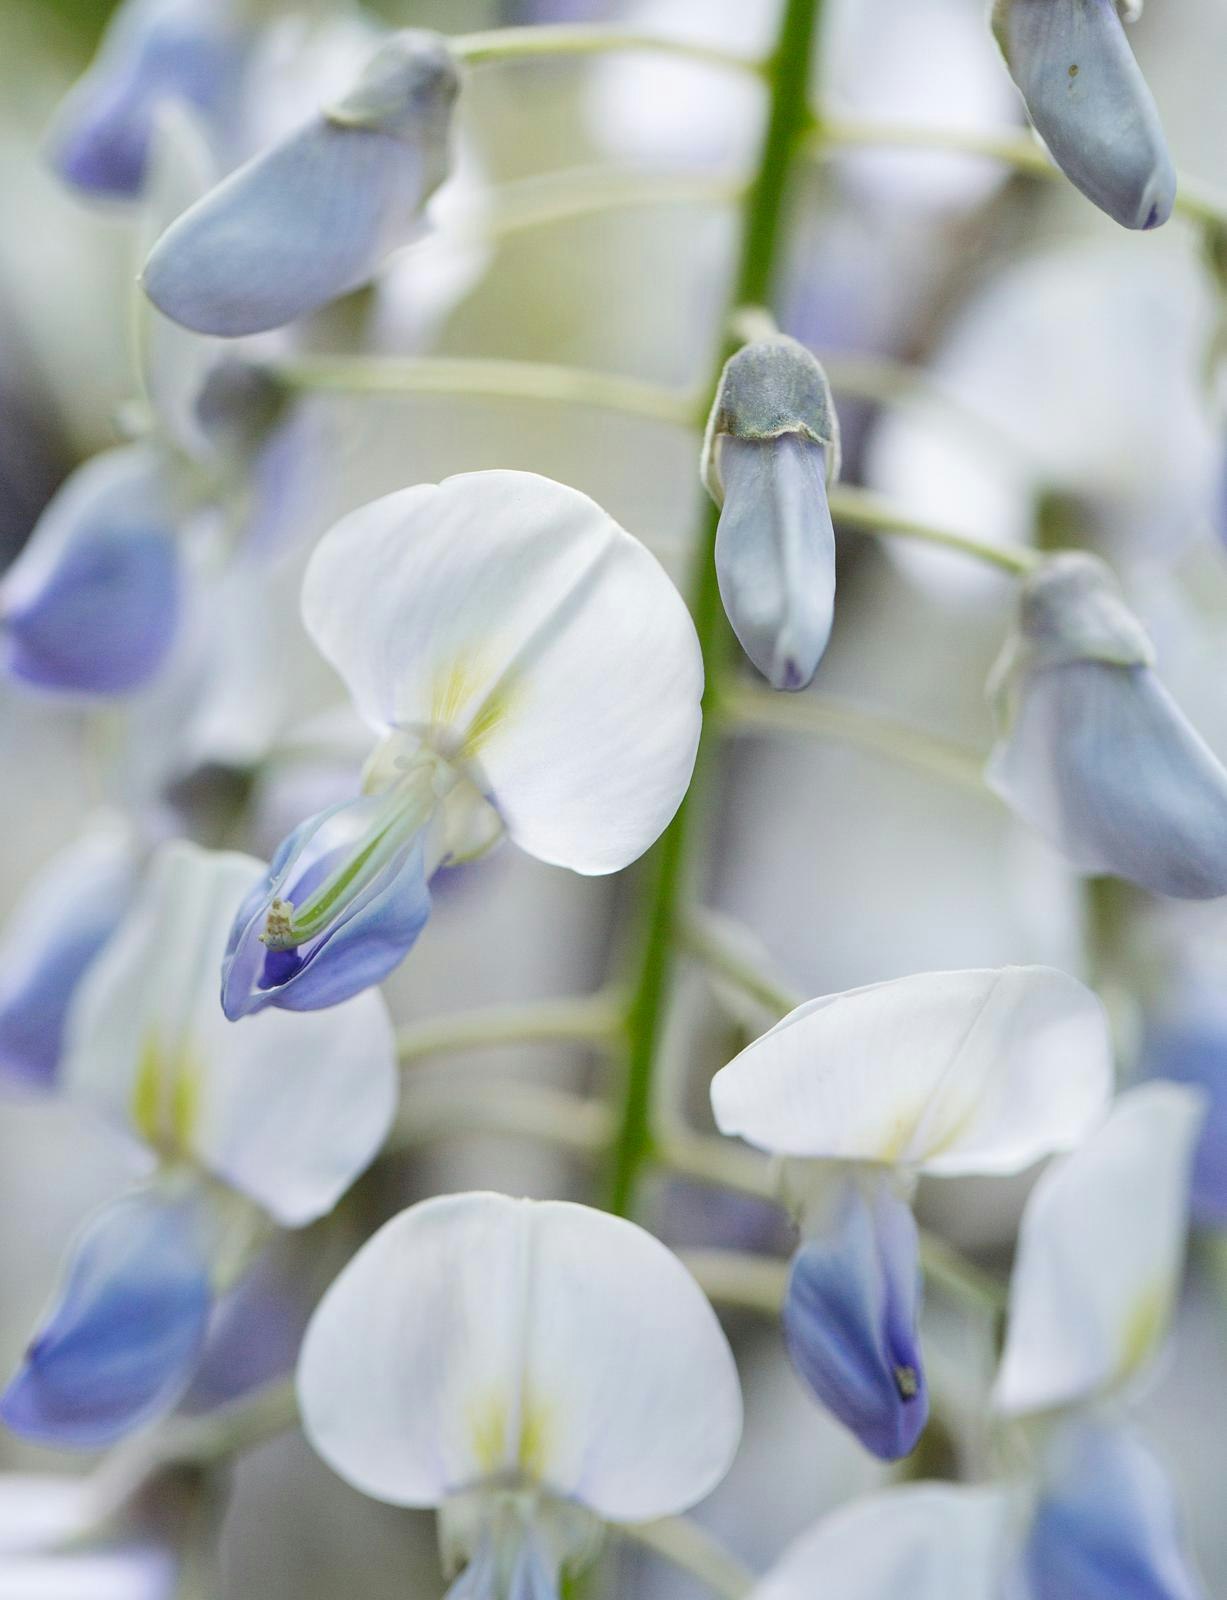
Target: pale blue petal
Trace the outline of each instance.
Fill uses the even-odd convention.
[[[201,333],[233,337],[280,327],[370,280],[385,255],[409,237],[416,216],[446,171],[447,119],[457,86],[454,64],[433,36],[406,32],[392,37],[345,100],[235,172],[176,221],[157,243],[145,266],[143,284],[152,301],[170,318]]]
[[[1120,1427],[1081,1421],[1067,1425],[1054,1444],[1052,1470],[1040,1498],[1022,1558],[1031,1600],[1204,1600],[1205,1591],[1193,1569],[1182,1536],[1172,1487],[1159,1464],[1139,1441]]]
[[[507,1593],[507,1600],[559,1600],[559,1585],[552,1575],[535,1541],[528,1537],[521,1548],[512,1571]]]
[[[120,834],[102,833],[86,838],[60,854],[35,881],[6,924],[0,948],[0,1075],[26,1088],[48,1089],[54,1086],[68,1009],[81,978],[120,922],[133,896],[137,868],[129,841]]]
[[[1144,1074],[1186,1084],[1202,1091],[1206,1114],[1194,1159],[1190,1205],[1194,1221],[1205,1227],[1227,1227],[1227,1017],[1192,1017],[1188,1020],[1167,1020],[1151,1024],[1147,1029],[1143,1058]]]
[[[1173,211],[1177,180],[1155,103],[1128,43],[1115,0],[998,0],[995,25],[1007,60],[1033,122],[1063,171],[1087,197],[1126,228],[1152,228],[1165,222]]]
[[[1151,668],[1082,659],[1023,673],[1009,731],[994,750],[986,775],[991,787],[1084,873],[1115,874],[1157,894],[1194,899],[1227,895],[1227,772],[1188,722]]]
[[[928,1396],[917,1328],[922,1288],[916,1226],[909,1206],[881,1179],[869,1192],[853,1178],[844,1183],[832,1218],[820,1237],[806,1238],[794,1257],[783,1310],[784,1333],[794,1367],[818,1399],[880,1459],[897,1459],[911,1452],[928,1418]]]
[[[171,497],[162,464],[154,451],[138,446],[106,452],[79,469],[52,499],[22,553],[0,582],[0,639],[6,671],[19,679],[46,689],[89,695],[121,695],[146,683],[161,666],[174,639],[180,613],[182,576]]]
[[[822,445],[796,433],[757,441],[724,436],[719,441],[719,468],[725,498],[718,527],[715,556],[721,594],[729,621],[753,664],[779,690],[800,690],[811,681],[828,643],[832,624],[836,581],[834,532],[826,494],[826,451]]]
[[[429,919],[431,903],[420,837],[409,837],[357,897],[339,909],[336,918],[318,937],[294,950],[270,951],[260,939],[274,899],[301,903],[351,852],[378,800],[370,797],[329,808],[306,821],[283,842],[272,863],[267,881],[257,886],[238,910],[222,967],[222,1006],[233,1021],[273,1005],[294,1010],[312,1010],[332,1006],[381,981],[407,954]]]
[[[224,113],[236,87],[243,58],[243,38],[231,18],[229,0],[127,0],[115,14],[96,59],[60,107],[51,136],[52,160],[64,180],[87,193],[128,198],[139,195],[146,179],[155,114],[159,102],[170,99],[184,100],[204,113]]]
[[[123,1198],[95,1216],[76,1245],[59,1296],[19,1370],[0,1399],[0,1419],[16,1433],[42,1443],[91,1449],[103,1447],[173,1406],[187,1386],[200,1354],[210,1310],[211,1296],[205,1225],[198,1203],[191,1198],[173,1199],[150,1190]]]

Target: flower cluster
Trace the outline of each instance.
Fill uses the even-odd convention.
[[[971,153],[1072,184],[1125,229],[1163,225],[1179,203],[1173,163],[1116,0],[997,0],[987,20],[952,0],[918,0],[1009,107],[1011,78],[1046,149],[1001,129],[927,131],[947,92],[903,130],[828,105],[816,62],[900,63],[832,0],[785,0],[734,48],[716,12],[665,0],[615,24],[567,17],[451,37],[319,0],[123,0],[40,152],[77,199],[118,209],[137,341],[118,422],[27,518],[0,582],[0,728],[68,749],[84,799],[73,838],[56,803],[17,806],[39,849],[0,935],[0,1073],[17,1139],[52,1118],[112,1168],[51,1223],[21,1270],[44,1299],[0,1397],[6,1433],[38,1447],[109,1454],[93,1474],[0,1473],[0,1594],[131,1600],[219,1593],[228,1465],[251,1445],[295,1427],[335,1478],[388,1507],[434,1512],[436,1543],[415,1591],[462,1600],[556,1600],[613,1572],[611,1592],[671,1595],[646,1550],[733,1600],[1197,1600],[1205,1591],[1154,1424],[1164,1355],[1184,1316],[1187,1241],[1227,1218],[1227,924],[1227,769],[1184,619],[1199,583],[1213,643],[1217,549],[1191,532],[1127,540],[1117,526],[1182,494],[1193,524],[1222,483],[1187,470],[1187,428],[1165,458],[1129,384],[1107,384],[1148,453],[1145,496],[1094,437],[1101,396],[1049,417],[1028,363],[1048,332],[1044,296],[1002,269],[1004,312],[891,338],[857,233],[961,287],[948,237],[1013,202],[942,167]],[[713,367],[685,388],[575,365],[426,352],[432,329],[509,276],[499,315],[531,297],[499,250],[512,236],[674,204],[740,208],[740,256]],[[684,109],[683,175],[601,166],[503,183],[478,69],[523,57],[614,54],[678,75],[657,104],[632,83],[637,136]],[[615,427],[585,456],[497,422],[505,403],[617,414],[644,437],[621,485]],[[735,179],[704,171],[713,73],[752,95]],[[653,430],[684,435],[682,480],[707,492],[683,580]],[[926,698],[953,706],[970,665],[998,727],[991,750],[924,728]],[[625,59],[580,72],[570,108],[594,145],[627,80]],[[658,357],[684,309],[656,294],[623,342]],[[1220,279],[1227,215],[1201,194],[1185,204]],[[904,716],[828,694],[862,675],[899,688]],[[786,1452],[794,1435],[839,1488],[798,1497]],[[848,146],[928,141],[937,164],[893,169]],[[782,269],[814,226],[823,260],[798,292]],[[889,765],[885,787],[838,765],[842,744]],[[938,797],[925,813],[891,810],[917,771]],[[840,196],[809,194],[809,164],[831,159]],[[764,1393],[780,1382],[788,1427],[766,1436]],[[471,1053],[532,1047],[522,1061],[478,1073]],[[1189,342],[1219,360],[1221,306]],[[876,830],[872,861],[843,845],[859,823]],[[520,1005],[518,974],[565,994]],[[563,346],[570,302],[559,292],[547,320]],[[822,765],[801,771],[796,745],[817,735]],[[881,342],[848,357],[855,318]],[[909,540],[886,556],[857,532]],[[400,1570],[368,1592],[408,1593]]]

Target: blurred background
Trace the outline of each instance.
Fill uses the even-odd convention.
[[[829,362],[844,432],[844,474],[914,513],[982,538],[1086,545],[1111,559],[1159,645],[1165,678],[1220,756],[1227,756],[1227,530],[1222,415],[1213,355],[1223,308],[1198,232],[1180,217],[1154,235],[1125,234],[1070,189],[968,154],[845,145],[819,153],[800,179],[777,308],[780,324]],[[755,86],[716,69],[638,56],[491,67],[474,74],[462,101],[460,171],[432,203],[436,234],[394,260],[379,285],[309,331],[310,347],[552,361],[687,387],[707,381],[729,290],[736,212],[718,195],[608,209],[529,227],[482,230],[493,197],[540,175],[609,171],[745,180],[762,112]],[[707,903],[742,919],[786,981],[810,995],[924,969],[1044,961],[1102,981],[1110,993],[1125,1062],[1142,1071],[1148,1021],[1227,968],[1227,912],[1158,906],[1122,889],[1107,910],[978,784],[819,733],[753,731],[727,745],[703,863]],[[393,487],[495,465],[541,471],[590,493],[681,577],[700,507],[697,439],[683,429],[577,407],[420,395],[320,400],[311,492],[297,512],[294,548],[266,579],[250,623],[236,601],[219,671],[238,670],[195,744],[141,782],[179,830],[265,854],[289,824],[353,782],[352,764],[265,762],[267,751],[343,698],[300,634],[294,598],[303,556],[340,513]],[[134,387],[131,338],[140,219],[69,193],[47,168],[43,138],[55,106],[89,59],[111,8],[94,0],[0,0],[0,563],[16,555],[54,488],[77,463],[121,438]],[[836,631],[810,698],[908,724],[975,762],[993,740],[983,685],[1012,615],[1009,581],[950,554],[842,535]],[[625,956],[638,880],[580,880],[505,850],[478,871],[447,875],[428,934],[387,988],[397,1021],[595,989]],[[224,1530],[227,1595],[277,1600],[440,1593],[431,1520],[378,1507],[335,1480],[296,1437],[259,1448],[239,1466]],[[1022,110],[988,33],[984,0],[828,0],[821,79],[836,118],[999,134],[1022,131]],[[199,1402],[288,1367],[309,1300],[378,1221],[415,1197],[473,1186],[590,1198],[601,1175],[523,1142],[458,1136],[381,1165],[345,1203],[341,1222],[279,1246],[200,1386]],[[733,1318],[749,1418],[739,1465],[700,1515],[756,1569],[820,1513],[883,1475],[809,1400],[789,1371],[775,1325]],[[14,1364],[51,1290],[62,1251],[88,1210],[126,1184],[125,1153],[99,1124],[69,1105],[11,1099],[0,1114],[0,1367]],[[114,750],[163,750],[158,706],[128,708],[126,726],[0,685],[0,912],[116,792]],[[1219,1506],[1227,1456],[1227,1291],[1211,1241],[1198,1251],[1169,1367],[1144,1407],[1151,1438],[1178,1481],[1210,1591],[1227,1593],[1227,1530]],[[1162,0],[1131,33],[1181,170],[1227,193],[1227,0]],[[454,32],[549,19],[619,20],[756,50],[771,36],[771,0],[389,0],[369,8],[398,23]],[[788,1237],[775,1213],[675,1182],[652,1191],[650,1220],[670,1243],[786,1250]],[[697,1117],[710,1075],[765,1018],[741,1014],[694,972],[672,1023],[670,1069]],[[921,1200],[927,1221],[986,1264],[1004,1267],[1028,1181],[932,1184]],[[982,1406],[991,1352],[932,1295],[933,1376],[952,1433],[925,1470],[957,1468],[959,1418]],[[511,1050],[448,1063],[480,1088],[505,1074],[601,1091],[601,1068],[581,1051]],[[590,1581],[589,1592],[690,1597],[681,1577],[629,1554]],[[32,1470],[80,1468],[0,1436],[0,1465]]]

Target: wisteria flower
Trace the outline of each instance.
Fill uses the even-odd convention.
[[[835,535],[827,500],[827,481],[839,476],[839,423],[822,368],[809,351],[792,339],[781,337],[745,345],[725,366],[707,428],[702,469],[705,484],[721,509],[714,554],[725,611],[747,655],[776,689],[800,690],[812,680],[831,633],[835,590]]]
[[[680,1262],[656,1239],[628,1221],[570,1203],[520,1200],[485,1193],[448,1196],[421,1203],[391,1220],[363,1247],[326,1294],[307,1331],[297,1377],[308,1439],[335,1471],[363,1492],[395,1505],[438,1508],[445,1566],[462,1573],[449,1593],[458,1600],[557,1600],[561,1574],[579,1569],[596,1549],[602,1524],[644,1521],[685,1510],[715,1487],[731,1463],[742,1429],[740,1390],[732,1354],[708,1302]]]
[[[51,137],[52,160],[64,179],[87,194],[133,199],[141,193],[148,175],[154,128],[159,109],[168,102],[184,102],[221,130],[237,99],[248,40],[239,5],[230,0],[125,0],[114,13],[97,56],[58,111]]]
[[[274,1226],[299,1228],[327,1212],[380,1148],[393,1116],[397,1085],[391,1026],[378,996],[364,996],[325,1018],[269,1017],[241,1031],[228,1024],[217,1009],[213,979],[233,904],[262,869],[251,859],[174,842],[160,850],[128,918],[92,967],[71,1009],[62,1075],[64,1091],[93,1105],[132,1140],[142,1185],[93,1216],[75,1245],[56,1300],[0,1402],[0,1418],[17,1433],[46,1442],[84,1447],[102,1446],[174,1405],[192,1377],[216,1302],[241,1276]]]
[[[390,250],[407,241],[423,206],[448,172],[451,114],[459,88],[458,69],[441,36],[405,29],[385,41],[347,93],[294,132],[241,167],[177,220],[152,250],[142,277],[147,294],[168,317],[202,333],[234,338],[282,326],[368,281]]]
[[[1124,227],[1149,229],[1168,221],[1175,200],[1176,178],[1155,103],[1126,39],[1117,0],[995,0],[993,29],[1034,124],[1064,172],[1083,193]]]
[[[1112,873],[1159,894],[1195,900],[1227,894],[1227,771],[1189,723],[1154,671],[1154,652],[1146,632],[1124,602],[1110,570],[1093,555],[1066,553],[1047,559],[1021,585],[1018,633],[1008,641],[989,685],[1003,730],[987,768],[986,779],[1010,806],[1086,874]]]
[[[793,1364],[812,1391],[874,1454],[889,1459],[909,1453],[927,1420],[928,1398],[917,1327],[921,1296],[918,1237],[908,1201],[917,1175],[1007,1174],[1023,1170],[1049,1152],[1075,1146],[1104,1112],[1111,1085],[1111,1053],[1102,1007],[1084,985],[1050,968],[1009,968],[917,975],[813,1000],[796,1009],[717,1074],[710,1094],[718,1128],[785,1159],[782,1186],[801,1219],[802,1243],[793,1261],[782,1317]]]
[[[265,883],[252,891],[236,917],[223,968],[223,1007],[232,1019],[272,1005],[304,1010],[329,1005],[383,979],[411,947],[429,917],[429,877],[441,863],[473,859],[505,833],[532,856],[588,875],[615,872],[637,858],[665,828],[684,796],[698,747],[703,671],[697,639],[687,609],[654,557],[587,497],[558,483],[527,473],[483,471],[395,493],[346,517],[317,547],[302,590],[304,619],[318,647],[343,677],[362,717],[382,737],[367,767],[364,796],[309,818],[281,845]]]

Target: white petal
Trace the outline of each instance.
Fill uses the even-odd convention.
[[[345,518],[320,544],[308,570],[303,593],[304,618],[319,647],[344,677],[362,714],[378,728],[434,729],[453,752],[480,764],[513,838],[534,856],[587,874],[616,871],[640,855],[667,825],[688,786],[699,734],[703,663],[685,606],[655,559],[584,494],[533,474],[498,471],[468,474],[394,494]]]
[[[325,1296],[307,1332],[299,1369],[299,1393],[307,1436],[333,1469],[368,1494],[398,1505],[434,1506],[454,1491],[500,1474],[518,1472],[614,1521],[642,1520],[681,1511],[707,1494],[728,1469],[741,1432],[740,1391],[731,1353],[708,1302],[678,1260],[652,1236],[624,1220],[577,1205],[472,1193],[429,1200],[392,1219],[354,1258]]]
[[[98,1518],[95,1487],[87,1477],[60,1473],[36,1475],[6,1473],[0,1476],[0,1571],[6,1557],[53,1546],[85,1536]]]
[[[292,1227],[326,1213],[378,1151],[392,1120],[397,1088],[393,1032],[381,999],[371,992],[324,1013],[300,1014],[273,1010],[232,1025],[221,1012],[218,973],[235,909],[266,869],[248,856],[205,852],[182,841],[162,848],[132,912],[87,977],[69,1017],[65,1081],[71,1090],[93,1099],[154,1148],[186,1155]]]
[[[1046,1153],[1075,1145],[1104,1110],[1111,1087],[1111,1052],[1102,1006],[1084,985],[1052,968],[1008,967],[1002,969],[920,974],[813,1000],[799,1007],[722,1069],[712,1083],[712,1104],[719,1129],[779,1155],[875,1161],[917,1167],[934,1174],[1003,1173],[1021,1170]]]
[[[171,1600],[177,1583],[175,1564],[169,1556],[155,1550],[136,1547],[130,1550],[113,1550],[108,1552],[20,1557],[0,1562],[0,1600]]]
[[[1005,1497],[999,1489],[921,1483],[864,1496],[836,1511],[796,1541],[751,1593],[750,1600],[912,1600],[983,1600],[998,1592],[1005,1561]]]
[[[1009,1331],[996,1391],[996,1406],[1007,1413],[1030,1412],[1081,1401],[1124,1382],[1149,1360],[1166,1332],[1183,1265],[1191,1159],[1203,1112],[1197,1093],[1175,1085],[1155,1083],[1122,1095],[1107,1122],[1082,1148],[1051,1167],[1038,1182],[1024,1214],[1011,1289]]]

